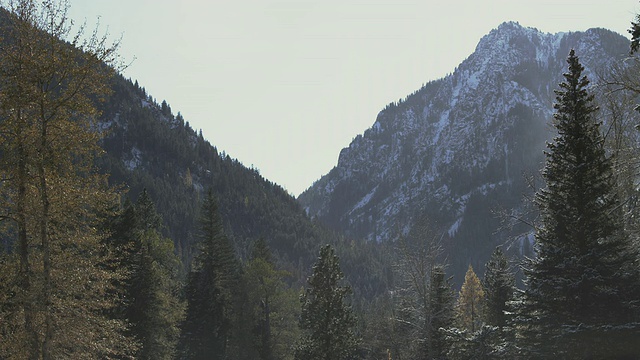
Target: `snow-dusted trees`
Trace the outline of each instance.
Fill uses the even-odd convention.
[[[488,325],[502,328],[507,326],[507,317],[508,303],[513,299],[515,284],[515,278],[510,268],[508,260],[501,249],[497,247],[486,265],[486,269],[483,282],[486,299],[485,320]]]
[[[459,295],[455,308],[456,324],[458,328],[452,328],[448,330],[451,346],[448,353],[449,358],[454,359],[483,359],[488,358],[492,351],[490,346],[493,334],[493,329],[485,326],[485,317],[486,301],[485,292],[481,282],[475,273],[471,265],[469,265]]]
[[[346,298],[351,292],[351,288],[340,284],[343,278],[343,274],[333,247],[327,245],[321,248],[320,255],[313,269],[313,273],[308,280],[308,286],[301,298],[302,308],[300,326],[304,332],[296,350],[295,358],[302,360],[341,360],[352,359],[355,354],[357,340],[353,330],[355,319],[350,305],[346,302]]]
[[[390,330],[395,341],[390,351],[393,358],[409,358],[419,360],[445,358],[449,345],[445,332],[440,330],[450,328],[453,323],[453,310],[455,295],[451,287],[450,280],[446,275],[445,266],[440,261],[443,251],[440,242],[441,235],[434,225],[425,218],[418,222],[409,236],[398,241],[399,260],[397,266],[397,274],[400,281],[393,293],[393,326]]]
[[[583,68],[572,49],[567,60],[569,68],[557,93],[553,123],[559,134],[548,146],[547,161],[543,174],[547,186],[536,194],[536,201],[541,213],[541,225],[536,234],[536,249],[538,257],[527,264],[525,271],[528,286],[520,310],[518,328],[525,340],[521,345],[525,354],[534,358],[556,357],[599,358],[613,356],[622,356],[638,352],[630,343],[638,344],[637,319],[638,279],[637,254],[622,230],[620,209],[610,160],[606,156],[599,124],[595,116],[597,110],[588,91],[589,81],[582,74]]]

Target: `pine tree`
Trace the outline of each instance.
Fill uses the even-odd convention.
[[[511,272],[508,260],[500,248],[497,246],[486,266],[483,284],[486,297],[486,309],[485,320],[488,325],[499,327],[501,328],[507,326],[507,317],[506,312],[508,309],[508,303],[512,300],[515,286],[515,275]]]
[[[487,328],[486,346],[489,350],[493,358],[512,358],[510,351],[512,351],[514,341],[512,327],[511,304],[514,299],[515,291],[515,277],[510,267],[508,260],[500,247],[497,247],[487,263],[483,283],[486,297],[485,320]]]
[[[640,14],[636,15],[636,21],[631,23],[631,27],[632,28],[628,29],[628,33],[631,34],[631,38],[630,51],[631,54],[636,53],[639,49],[640,51]]]
[[[454,308],[455,296],[449,280],[446,278],[444,266],[434,266],[431,272],[430,291],[430,295],[429,299],[430,305],[430,327],[428,343],[429,343],[429,358],[435,360],[446,359],[448,350],[450,345],[444,330],[452,327],[454,323]]]
[[[541,225],[536,234],[537,257],[526,264],[527,289],[521,306],[518,327],[526,341],[521,344],[527,356],[539,358],[552,357],[597,358],[614,357],[640,353],[637,327],[638,315],[637,300],[640,296],[638,285],[637,253],[622,230],[620,208],[610,161],[606,156],[599,124],[595,118],[597,109],[588,90],[589,81],[582,74],[584,69],[572,49],[567,60],[569,68],[556,94],[554,121],[558,134],[552,143],[548,144],[547,161],[543,174],[547,186],[536,194],[536,201],[541,213]]]
[[[177,277],[181,262],[174,252],[173,241],[160,235],[162,220],[156,211],[153,203],[146,190],[142,191],[135,204],[127,203],[113,226],[111,244],[120,257],[118,267],[127,274],[121,286],[124,299],[128,299],[121,312],[124,319],[132,325],[131,333],[139,341],[141,346],[135,357],[141,359],[174,359],[179,335],[179,327],[184,311],[184,303],[178,298],[182,287]]]
[[[346,303],[346,298],[351,292],[350,287],[338,284],[343,278],[338,259],[332,246],[327,245],[321,248],[319,258],[313,268],[313,273],[308,280],[308,285],[301,297],[302,310],[300,324],[305,334],[300,341],[296,350],[295,358],[299,360],[342,360],[354,358],[357,342],[353,329],[355,322],[351,307]]]
[[[263,360],[284,359],[290,354],[284,350],[290,345],[290,340],[283,335],[289,333],[291,328],[295,328],[296,324],[293,316],[296,312],[289,308],[287,299],[292,298],[287,295],[294,291],[287,288],[283,278],[290,274],[285,271],[277,270],[272,260],[271,252],[264,239],[259,239],[253,245],[250,261],[245,266],[244,276],[248,291],[248,299],[252,309],[253,333],[259,358]]]
[[[182,357],[190,359],[224,359],[227,355],[234,315],[233,308],[234,292],[238,285],[239,276],[238,272],[239,268],[231,243],[225,234],[213,193],[209,191],[202,205],[202,215],[200,221],[200,233],[199,252],[196,256],[188,277],[185,291],[187,303],[187,309],[185,321],[182,328],[180,351]]]

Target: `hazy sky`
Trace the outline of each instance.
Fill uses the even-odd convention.
[[[591,27],[603,27],[624,34],[640,5],[637,0],[493,0],[489,1],[475,0],[284,0],[71,0],[70,14],[73,19],[95,24],[98,18],[114,37],[123,36],[121,54],[127,60],[135,60],[123,75],[139,81],[157,101],[167,100],[176,114],[179,110],[195,130],[202,129],[204,136],[216,147],[250,167],[258,168],[262,175],[297,195],[336,165],[339,151],[374,123],[377,114],[385,105],[418,90],[423,83],[443,77],[472,53],[481,37],[505,21],[513,21],[548,32],[585,30]]]

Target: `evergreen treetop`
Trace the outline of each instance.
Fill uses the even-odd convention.
[[[508,303],[512,300],[515,286],[515,278],[510,268],[508,260],[500,247],[497,247],[486,265],[486,269],[483,281],[484,288],[486,296],[486,315],[485,319],[487,324],[493,326],[503,327],[507,325],[507,319],[506,312],[508,307]]]
[[[187,280],[187,284],[185,289],[187,304],[186,318],[182,328],[180,351],[182,356],[193,359],[224,359],[227,353],[233,324],[234,312],[234,296],[238,289],[239,267],[232,245],[224,232],[218,209],[213,193],[209,191],[202,205],[202,216],[200,220],[200,233],[199,252],[196,256]]]

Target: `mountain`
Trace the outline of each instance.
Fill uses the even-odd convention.
[[[269,240],[280,258],[286,262],[299,262],[293,249],[311,247],[311,238],[319,236],[295,199],[279,186],[262,177],[257,170],[248,168],[225,153],[221,153],[204,138],[202,132],[196,132],[180,114],[174,115],[165,100],[160,104],[136,83],[117,76],[112,86],[113,91],[110,99],[103,106],[100,127],[105,133],[103,144],[106,154],[101,160],[100,169],[110,175],[111,184],[125,187],[127,196],[135,200],[140,192],[146,188],[163,218],[166,235],[173,239],[184,260],[188,262],[192,254],[192,244],[196,240],[200,202],[205,191],[212,190],[217,199],[227,234],[236,241],[236,249],[241,256],[245,255],[252,241],[262,237]]]
[[[102,172],[109,174],[109,183],[123,190],[123,196],[135,201],[143,189],[147,190],[163,220],[164,235],[172,239],[186,271],[190,265],[199,231],[198,224],[201,203],[206,191],[211,190],[216,198],[226,234],[232,241],[240,259],[247,259],[252,243],[260,238],[267,241],[280,267],[290,271],[292,283],[303,284],[322,244],[330,243],[334,245],[346,265],[345,273],[359,295],[371,296],[384,290],[386,281],[377,269],[381,269],[377,246],[363,242],[347,242],[340,236],[310,219],[296,199],[280,186],[262,177],[256,169],[249,168],[209,143],[200,132],[195,131],[179,112],[176,116],[166,101],[158,102],[136,82],[115,76],[111,85],[112,92],[109,99],[100,105],[102,113],[97,126],[104,134],[102,145],[105,151],[98,164]]]
[[[531,232],[523,227],[514,232],[500,232],[502,219],[497,214],[501,211],[524,211],[523,194],[529,191],[525,175],[537,173],[542,166],[546,141],[553,136],[548,125],[553,115],[554,92],[566,68],[566,57],[573,47],[586,69],[585,73],[593,82],[598,74],[628,53],[629,43],[624,37],[604,29],[591,29],[584,32],[549,34],[511,22],[502,24],[480,40],[474,52],[449,75],[439,80],[428,83],[402,101],[390,104],[379,113],[373,125],[341,152],[336,166],[299,196],[298,200],[310,216],[351,237],[368,239],[373,242],[387,242],[407,234],[419,219],[427,218],[436,223],[441,231],[443,244],[454,274],[463,274],[469,263],[480,269],[496,245],[504,243],[516,234]],[[523,236],[510,247],[520,254],[526,253],[532,237]]]

